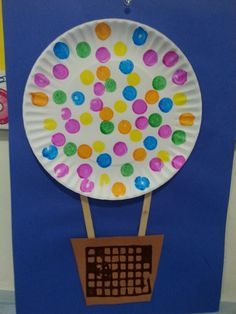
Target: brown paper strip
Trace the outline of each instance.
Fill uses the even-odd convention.
[[[143,203],[142,212],[141,216],[139,229],[138,236],[145,236],[146,232],[148,219],[150,210],[151,200],[152,194],[151,192],[144,195],[144,199]]]
[[[82,195],[80,195],[81,202],[85,224],[88,238],[95,238],[95,234],[93,225],[91,213],[88,198],[86,196]]]

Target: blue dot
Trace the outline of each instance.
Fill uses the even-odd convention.
[[[173,103],[171,99],[169,98],[162,98],[159,103],[160,104],[158,104],[161,111],[166,113],[170,111],[172,109],[173,105]]]
[[[157,139],[153,136],[148,136],[144,139],[143,143],[146,149],[149,150],[154,150],[157,146]]]
[[[139,176],[135,178],[135,187],[140,190],[144,190],[150,186],[150,182],[148,178],[147,177],[143,177]]]
[[[58,150],[57,147],[56,147],[53,145],[49,145],[49,146],[44,148],[42,151],[42,153],[43,157],[48,158],[46,159],[52,160],[56,158],[58,154]]]
[[[136,89],[132,86],[126,86],[123,90],[122,95],[123,93],[123,97],[127,100],[131,101],[135,99],[137,95],[137,93]]]
[[[132,37],[133,39],[134,44],[140,46],[144,44],[145,44],[146,40],[147,40],[148,34],[142,27],[137,27],[139,28],[136,28],[134,32]]]
[[[132,61],[128,59],[126,60],[124,60],[120,62],[119,66],[119,70],[124,74],[128,74],[132,72],[134,67],[134,65]]]
[[[110,155],[106,153],[102,153],[104,154],[100,154],[97,158],[97,160],[96,160],[99,166],[103,168],[106,168],[110,166],[112,162],[112,159]]]
[[[72,93],[71,98],[75,105],[82,105],[84,103],[85,97],[83,93],[78,91],[76,91]]]
[[[68,58],[70,53],[69,48],[65,43],[61,42],[57,42],[54,46],[53,50],[55,55],[60,59],[66,59]]]

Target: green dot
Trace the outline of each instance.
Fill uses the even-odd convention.
[[[162,118],[160,114],[156,113],[154,113],[150,115],[148,120],[150,125],[150,126],[154,127],[158,127],[160,126],[162,122]]]
[[[105,88],[108,92],[112,92],[116,90],[116,83],[114,79],[110,78],[111,79],[106,80],[105,84]]]
[[[61,90],[56,90],[53,94],[53,99],[56,104],[64,104],[66,101],[67,97],[65,92]]]
[[[66,156],[72,156],[76,154],[77,148],[75,144],[71,142],[67,143],[63,148],[64,152]]]
[[[129,163],[124,163],[126,164],[122,165],[121,170],[121,174],[126,177],[129,176],[131,176],[133,174],[134,170],[133,166]]]
[[[165,88],[167,83],[166,84],[166,79],[162,76],[157,76],[153,79],[152,84],[153,88],[157,90],[161,90]]]
[[[185,132],[181,130],[178,130],[174,132],[172,136],[172,142],[177,145],[183,144],[185,142],[186,138],[186,134]]]
[[[82,58],[85,58],[89,56],[91,52],[91,48],[89,44],[86,42],[81,42],[77,44],[76,49],[77,55]]]
[[[114,128],[114,124],[110,121],[103,121],[102,123],[101,121],[100,128],[101,132],[104,134],[109,134],[113,132]]]

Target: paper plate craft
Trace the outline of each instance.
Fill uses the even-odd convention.
[[[201,95],[197,79],[189,61],[178,47],[164,35],[153,28],[130,20],[106,19],[86,23],[78,26],[61,35],[46,48],[35,63],[29,76],[24,93],[23,108],[24,125],[29,142],[36,157],[49,174],[66,187],[81,195],[82,205],[89,238],[94,238],[94,234],[87,197],[110,200],[129,199],[145,194],[139,237],[133,237],[97,239],[73,239],[72,243],[87,304],[102,303],[118,303],[150,300],[161,250],[163,235],[145,237],[149,207],[151,202],[151,192],[170,180],[185,164],[196,142],[201,122]]]

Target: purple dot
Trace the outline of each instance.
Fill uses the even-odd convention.
[[[97,49],[96,53],[96,57],[99,62],[104,63],[105,63],[110,60],[111,56],[109,51],[108,49],[104,47],[101,47]]]
[[[184,164],[186,160],[185,161],[185,157],[181,155],[179,155],[175,156],[172,160],[172,165],[175,169],[179,170]]]
[[[160,172],[164,165],[161,159],[159,158],[155,158],[157,157],[153,158],[152,158],[149,163],[150,168],[154,171]]]
[[[104,86],[101,82],[98,82],[94,84],[93,89],[95,95],[99,96],[103,95],[105,91],[105,87]]]
[[[87,179],[83,179],[80,186],[80,190],[83,192],[91,192],[94,188],[94,182],[92,181],[90,181],[86,178]]]
[[[43,88],[49,85],[50,83],[49,79],[43,74],[41,73],[36,73],[34,77],[34,81],[36,85]]]
[[[132,110],[133,108],[134,113],[138,114],[142,114],[146,112],[147,108],[147,105],[145,101],[141,99],[138,99],[134,101],[132,105]]]
[[[143,62],[144,62],[146,66],[152,66],[157,63],[158,59],[157,52],[153,50],[148,50],[144,53],[143,58]]]
[[[66,79],[67,78],[69,74],[69,70],[68,69],[65,65],[61,64],[58,64],[53,67],[53,73],[54,77],[60,80]]]
[[[77,172],[80,178],[88,178],[92,173],[93,169],[91,165],[86,163],[84,164],[82,164],[78,167]]]
[[[53,135],[51,141],[52,141],[52,145],[53,144],[56,146],[63,146],[65,144],[66,140],[66,139],[64,135],[65,134],[59,133],[57,133]]]
[[[174,51],[168,51],[164,56],[162,62],[163,60],[163,62],[167,67],[171,67],[175,65],[178,62],[179,58],[178,54]]]
[[[160,127],[158,131],[158,135],[162,138],[165,138],[163,139],[170,137],[172,133],[172,130],[170,126],[168,125],[164,125]]]
[[[176,70],[172,77],[173,84],[174,82],[177,85],[184,85],[187,80],[187,72],[181,69],[177,70]]]
[[[91,100],[90,103],[90,108],[91,110],[96,112],[100,111],[103,107],[103,103],[101,99],[99,98],[95,98]]]
[[[63,120],[67,120],[71,118],[71,110],[70,109],[65,107],[66,108],[62,108],[61,111],[61,117]]]
[[[67,132],[71,134],[75,134],[75,133],[79,132],[80,128],[80,125],[78,121],[74,119],[71,119],[67,121],[65,125],[65,128]]]
[[[116,155],[120,157],[121,156],[125,155],[126,154],[128,150],[127,145],[123,142],[118,142],[113,146],[113,150]]]
[[[69,168],[66,164],[62,163],[58,164],[54,167],[54,172],[57,178],[59,178],[63,177],[69,173]]]
[[[141,116],[137,118],[135,122],[135,125],[138,129],[143,130],[147,128],[148,124],[148,120],[145,116]]]

